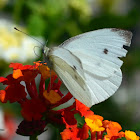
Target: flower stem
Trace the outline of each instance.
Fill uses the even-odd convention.
[[[37,135],[33,135],[32,137],[31,135],[29,140],[38,140]]]

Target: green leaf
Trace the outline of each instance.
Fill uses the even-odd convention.
[[[106,134],[107,136],[107,132],[104,132],[103,134],[103,138]]]
[[[124,137],[120,138],[116,139],[118,140],[126,140],[126,138]]]
[[[82,128],[83,124],[85,123],[84,118],[85,117],[81,117],[80,114],[76,113],[78,114],[74,114],[74,116],[77,121],[77,126],[81,128]]]

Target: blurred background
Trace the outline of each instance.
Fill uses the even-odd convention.
[[[104,119],[115,121],[121,124],[124,129],[136,131],[139,136],[140,134],[140,1],[138,0],[26,0],[0,0],[0,76],[5,76],[11,72],[8,66],[11,62],[20,62],[24,64],[33,64],[33,62],[42,59],[37,56],[41,54],[41,48],[36,48],[34,53],[34,46],[38,46],[42,47],[42,44],[23,34],[14,30],[14,27],[16,27],[32,36],[37,39],[44,44],[47,40],[47,46],[49,47],[58,45],[67,39],[73,36],[86,32],[102,28],[113,28],[111,27],[126,29],[132,31],[133,35],[132,44],[130,48],[126,58],[123,58],[124,64],[122,67],[123,75],[123,81],[121,86],[117,92],[110,98],[104,102],[93,106],[92,109],[95,113],[104,117]],[[0,139],[4,140],[29,139],[28,137],[18,136],[15,134],[15,130],[19,123],[21,119],[20,111],[20,107],[17,103],[11,104],[0,104],[1,109],[0,121],[7,122],[7,117],[10,121],[10,125],[6,125],[7,129],[9,129],[6,134],[0,132]],[[47,138],[51,132],[46,132],[41,136],[39,136],[39,140],[49,140]],[[0,83],[0,89],[4,88]]]

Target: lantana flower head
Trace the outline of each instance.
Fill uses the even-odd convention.
[[[46,78],[50,77],[50,69],[46,66],[39,64],[41,63],[36,63],[33,65],[25,65],[25,66],[19,63],[12,63],[8,66],[13,69],[13,73],[9,75],[5,78],[6,77],[0,77],[0,82],[7,86],[4,90],[0,90],[0,101],[3,103],[7,103],[8,101],[11,103],[18,102],[21,106],[21,113],[24,119],[23,123],[20,124],[20,128],[25,125],[23,124],[29,122],[34,121],[40,121],[44,123],[43,128],[47,124],[52,122],[53,123],[63,124],[61,112],[62,114],[63,110],[56,111],[52,109],[66,102],[73,97],[72,96],[69,92],[65,97],[62,93],[61,94],[60,87],[62,83],[57,77],[56,75],[52,70],[51,75],[51,80],[48,87],[46,89],[45,84],[45,82]],[[40,79],[39,90],[37,90],[37,88],[35,78],[39,75],[40,75]],[[46,116],[45,121],[42,120],[43,116]],[[18,130],[18,134],[20,132],[19,128]],[[46,74],[43,74],[45,70]],[[55,81],[58,80],[57,82]],[[26,135],[28,134],[23,134]]]
[[[3,104],[8,102],[12,103],[16,102],[20,104],[21,108],[21,113],[23,120],[18,127],[16,132],[21,135],[26,136],[30,136],[30,137],[39,135],[45,131],[47,131],[46,126],[49,124],[62,126],[62,129],[60,133],[62,140],[84,140],[88,139],[95,140],[115,140],[125,138],[128,140],[137,140],[140,138],[132,131],[127,131],[123,132],[121,126],[116,122],[105,120],[102,116],[94,114],[94,112],[90,110],[90,108],[86,106],[76,99],[74,103],[69,106],[65,106],[63,109],[58,107],[70,101],[73,97],[70,92],[64,94],[60,89],[62,82],[57,76],[54,71],[50,70],[47,65],[39,62],[37,62],[33,65],[23,65],[19,63],[12,63],[8,66],[13,69],[13,73],[8,75],[7,77],[0,77],[0,81],[3,85],[7,85],[5,89],[0,89],[0,100]],[[36,78],[39,82],[39,85],[36,84]],[[47,85],[46,83],[49,79],[49,83]],[[133,136],[136,139],[132,139]]]

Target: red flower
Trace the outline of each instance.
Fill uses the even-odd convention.
[[[82,139],[78,138],[78,134],[79,130],[77,127],[71,127],[73,128],[68,128],[66,129],[62,132],[61,133],[62,140],[80,140]]]
[[[122,128],[119,123],[111,121],[105,120],[103,122],[104,129],[105,127],[107,134],[105,137],[111,139],[111,140],[115,139],[120,138],[123,136],[121,132],[119,132]]]
[[[17,102],[27,97],[25,96],[27,95],[25,91],[25,87],[22,85],[18,83],[14,84],[12,84],[7,86],[5,89],[5,91],[3,90],[0,91],[0,96],[1,102],[6,103],[8,101],[10,101],[10,103]]]
[[[80,117],[87,116],[95,114],[90,110],[90,108],[85,106],[85,105],[81,103],[77,100],[76,101],[73,105],[75,109],[68,108],[64,110],[63,114],[62,112],[63,120],[64,124],[65,122],[66,128],[61,134],[62,138],[62,140],[75,140],[73,139],[80,140],[84,140],[88,138],[89,136],[88,131],[89,133],[89,126],[85,123],[82,128],[78,127],[77,128],[78,124],[77,121],[74,116],[74,115],[78,113],[78,114],[82,116]]]
[[[25,119],[24,123],[21,123],[19,128],[18,131],[20,134],[27,134],[26,129],[24,126],[27,122],[28,120],[28,124],[33,125],[34,125],[35,121],[42,121],[42,118],[44,118],[45,124],[52,123],[63,124],[62,112],[66,111],[64,109],[56,111],[52,109],[66,102],[72,98],[72,95],[69,93],[65,96],[61,93],[60,88],[62,82],[59,80],[54,72],[50,72],[50,69],[46,66],[39,63],[34,63],[36,64],[32,66],[30,65],[25,65],[25,66],[19,63],[11,63],[9,67],[13,68],[13,74],[8,75],[6,78],[2,77],[0,77],[0,82],[7,86],[4,90],[0,90],[0,101],[4,103],[5,103],[10,100],[10,103],[17,102],[21,105],[21,113],[24,119]],[[39,87],[39,93],[37,90],[35,79],[37,75],[41,75],[41,77]],[[45,80],[50,77],[50,73],[51,75],[51,80],[49,84],[47,89],[45,89]],[[32,132],[28,132],[28,134],[32,133],[32,134],[36,132],[37,131],[30,131]],[[21,81],[24,82],[24,84],[21,84]],[[70,119],[67,119],[69,124]],[[71,109],[75,107],[71,106]],[[73,118],[74,120],[74,116],[73,114]],[[42,128],[41,131],[43,132]],[[65,112],[64,115],[65,117]]]
[[[73,111],[69,111],[65,110],[63,113],[62,111],[63,121],[66,125],[66,128],[70,128],[76,126],[77,126],[77,121],[74,117],[74,112]]]
[[[31,136],[35,134],[38,135],[42,133],[43,131],[44,133],[44,129],[46,126],[46,122],[42,120],[38,120],[34,121],[36,120],[30,121],[23,120],[18,127],[17,131],[15,132],[18,134],[25,136]]]
[[[82,128],[79,128],[79,132],[78,137],[79,137],[82,139],[80,140],[84,139],[82,140],[88,139],[89,136],[88,131],[89,133],[89,128],[85,123]]]
[[[22,108],[21,113],[25,120],[29,121],[36,120],[42,120],[40,119],[44,116],[42,115],[46,110],[45,104],[39,99],[37,98],[35,99],[27,100],[22,103],[21,106]]]
[[[83,127],[82,128],[78,128],[76,125],[65,129],[64,129],[63,133],[62,131],[61,134],[62,140],[84,140],[88,138],[89,137],[88,130],[89,132],[89,127],[87,125],[83,125]]]
[[[80,115],[86,117],[94,115],[94,112],[91,111],[89,107],[86,106],[82,103],[76,99],[76,110],[80,112],[82,114]]]

